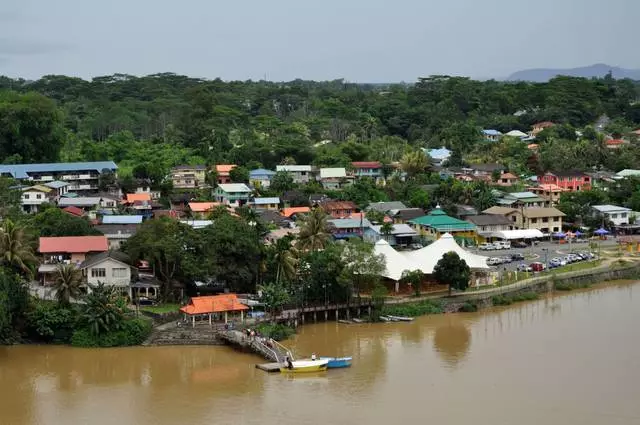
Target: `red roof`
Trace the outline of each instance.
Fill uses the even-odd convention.
[[[62,211],[63,211],[70,214],[75,216],[82,217],[84,214],[84,210],[83,210],[80,208],[73,206],[68,206],[70,207],[63,208]]]
[[[236,164],[218,164],[220,165],[216,165],[216,172],[220,175],[229,175],[230,171],[235,168],[236,168]]]
[[[41,253],[77,253],[100,252],[108,251],[108,244],[106,236],[73,236],[71,237],[40,237],[38,251]]]
[[[148,193],[137,193],[133,194],[126,194],[126,203],[133,203],[137,201],[151,201],[151,195]]]
[[[309,207],[291,207],[289,208],[284,208],[282,211],[281,215],[288,218],[295,214],[302,214],[311,212]]]
[[[184,313],[192,315],[197,314],[203,314],[247,310],[250,308],[240,302],[235,294],[221,294],[223,295],[207,296],[193,297],[188,305],[187,305],[179,309]]]
[[[364,161],[362,162],[352,162],[352,166],[355,168],[362,168],[373,169],[380,168],[382,167],[381,163],[377,161],[373,161],[369,162]]]
[[[621,145],[625,143],[623,140],[619,139],[610,139],[605,142],[607,146],[608,145]]]
[[[221,203],[217,202],[189,202],[188,205],[192,212],[205,212],[213,210],[216,207],[221,205]]]

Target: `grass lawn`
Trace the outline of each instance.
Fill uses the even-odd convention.
[[[596,261],[580,262],[553,269],[559,273],[569,272],[583,270],[593,268],[601,265],[602,260],[594,260]]]
[[[178,304],[160,304],[153,306],[141,306],[140,309],[141,311],[145,311],[156,314],[162,314],[169,313],[178,312],[180,305]]]

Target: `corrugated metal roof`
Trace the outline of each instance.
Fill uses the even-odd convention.
[[[365,218],[361,220],[359,219],[353,219],[345,218],[343,219],[338,219],[328,220],[328,224],[329,223],[340,229],[349,228],[371,227],[371,224],[369,220]]]
[[[38,251],[41,253],[76,253],[99,252],[108,251],[108,243],[105,236],[75,236],[73,237],[40,237],[39,242],[39,247]]]
[[[276,172],[271,170],[265,169],[254,169],[249,172],[250,178],[255,178],[259,176],[266,176],[270,177],[276,174]]]
[[[248,186],[243,183],[231,183],[227,184],[219,184],[218,187],[225,192],[229,193],[240,192],[251,192],[251,190]]]
[[[344,168],[321,168],[320,171],[320,177],[321,179],[330,178],[341,178],[346,177],[346,169]]]
[[[42,184],[46,186],[55,189],[57,189],[68,186],[70,184],[69,183],[62,181],[57,180],[55,181],[48,182]]]
[[[294,172],[311,172],[312,170],[312,166],[310,165],[277,165],[276,168],[277,171]]]
[[[107,215],[102,217],[102,224],[138,224],[142,223],[143,215]]]
[[[602,213],[619,212],[628,212],[633,211],[629,208],[612,205],[593,205],[592,208]]]
[[[93,171],[102,172],[103,169],[109,169],[113,171],[117,170],[117,165],[112,161],[98,161],[96,162],[53,163],[31,164],[0,165],[0,173],[10,174],[13,178],[22,179],[29,177],[28,173],[64,172]]]
[[[263,197],[261,198],[255,198],[254,200],[254,204],[257,205],[275,204],[279,204],[281,200],[277,197]]]
[[[95,206],[100,204],[100,198],[96,197],[86,197],[66,198],[62,197],[58,202],[58,206],[62,207],[71,206]]]

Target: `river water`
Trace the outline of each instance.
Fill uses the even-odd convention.
[[[303,354],[354,355],[354,366],[350,369],[329,371],[323,375],[290,377],[265,373],[253,368],[258,358],[223,347],[145,347],[93,350],[46,346],[0,347],[0,425],[53,425],[86,424],[97,425],[254,424],[269,425],[340,424],[390,425],[408,423],[519,425],[536,424],[640,424],[640,283],[610,286],[472,314],[443,315],[421,318],[412,323],[361,325],[344,325],[331,322],[305,326],[289,344]]]

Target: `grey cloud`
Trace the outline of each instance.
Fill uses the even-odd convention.
[[[68,49],[70,46],[63,44],[45,42],[41,41],[25,40],[4,38],[0,38],[0,55],[9,56],[13,56],[34,55],[50,53]]]

